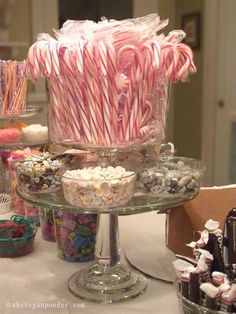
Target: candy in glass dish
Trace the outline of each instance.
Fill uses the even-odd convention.
[[[145,165],[137,175],[136,188],[142,193],[149,195],[153,195],[164,198],[178,198],[185,197],[189,195],[193,196],[197,194],[200,188],[201,184],[202,177],[205,169],[204,164],[200,161],[194,159],[181,157],[165,157],[161,156],[155,160],[157,161],[151,161],[150,165]]]
[[[126,203],[133,197],[134,191],[135,172],[126,171],[122,166],[112,167],[113,166],[103,167],[98,166],[93,168],[91,167],[82,169],[67,171],[62,175],[62,185],[65,199],[71,204],[78,207],[82,207],[101,208],[108,207],[110,208],[124,205]]]
[[[63,162],[54,156],[49,153],[44,153],[38,155],[30,156],[16,162],[15,167],[17,173],[18,183],[22,190],[28,190],[34,192],[46,192],[56,190],[61,190],[61,181],[59,171],[63,166]]]
[[[173,31],[167,36],[156,33],[161,30],[168,24],[167,20],[161,21],[157,14],[151,14],[145,17],[120,21],[103,19],[98,23],[90,21],[66,21],[61,29],[55,32],[56,39],[47,34],[40,34],[37,41],[29,49],[27,60],[27,74],[34,81],[43,76],[47,78],[49,83],[50,103],[50,114],[49,121],[50,137],[53,142],[86,149],[99,149],[104,150],[104,148],[124,150],[131,148],[135,149],[139,147],[162,141],[164,137],[168,104],[168,91],[169,83],[183,81],[190,73],[195,72],[192,50],[181,42],[185,36],[184,31]]]

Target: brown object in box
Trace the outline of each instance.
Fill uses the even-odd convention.
[[[171,210],[167,215],[166,222],[166,246],[174,252],[174,253],[188,256],[192,256],[192,249],[187,247],[186,244],[194,240],[196,231],[202,231],[207,220],[210,219],[216,220],[220,222],[220,228],[223,230],[225,218],[230,210],[234,207],[236,207],[236,185],[229,186],[215,187],[201,189],[197,197],[183,205]]]

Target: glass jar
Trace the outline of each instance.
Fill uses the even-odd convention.
[[[39,212],[40,221],[40,225],[43,239],[47,241],[54,242],[56,241],[55,235],[54,220],[53,213],[53,209],[49,208],[41,208]]]
[[[92,260],[94,257],[94,251],[96,230],[96,226],[97,216],[93,215],[82,214],[70,212],[66,212],[62,210],[58,210],[54,212],[55,234],[56,234],[57,250],[58,257],[66,261],[71,262],[80,262]]]
[[[51,141],[55,143],[94,150],[99,149],[117,150],[138,149],[142,146],[159,143],[164,139],[166,123],[166,117],[168,105],[168,90],[169,84],[167,79],[162,76],[158,78],[154,87],[151,83],[148,90],[147,86],[148,78],[140,80],[122,91],[118,91],[115,87],[117,77],[110,77],[110,81],[106,90],[103,81],[104,77],[96,74],[87,81],[78,76],[69,77],[71,76],[62,75],[58,78],[50,78],[49,83],[50,100],[49,113],[49,132]],[[91,90],[91,86],[96,89],[96,92]],[[122,77],[121,73],[118,74]]]

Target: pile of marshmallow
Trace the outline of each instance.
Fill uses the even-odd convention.
[[[231,313],[236,311],[236,280],[235,264],[228,264],[229,260],[226,256],[223,241],[224,237],[222,232],[219,228],[219,222],[210,219],[206,223],[200,237],[198,241],[187,244],[187,246],[191,247],[193,250],[194,259],[178,255],[176,255],[180,258],[173,263],[177,276],[178,290],[182,297],[183,304],[189,301],[194,303],[198,306],[204,307],[210,310],[221,311]]]

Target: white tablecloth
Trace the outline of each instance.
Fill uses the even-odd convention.
[[[110,305],[102,305],[88,302],[77,298],[70,293],[67,288],[67,280],[73,273],[82,268],[88,266],[89,263],[70,263],[60,260],[56,255],[56,244],[48,242],[42,239],[41,234],[41,230],[39,230],[35,242],[35,250],[29,256],[12,259],[2,258],[0,260],[1,269],[0,274],[0,313],[5,314],[52,313],[61,313],[102,314],[127,314],[138,313],[142,314],[146,313],[151,314],[169,314],[178,313],[178,301],[173,286],[155,279],[148,279],[148,287],[145,293],[141,296],[129,301]],[[149,213],[119,217],[121,248],[123,251],[126,246],[135,241],[135,234],[142,232],[151,237],[156,233],[162,240],[164,245],[164,237],[165,215],[158,215],[154,212]],[[0,220],[10,216],[11,213],[0,216]]]

